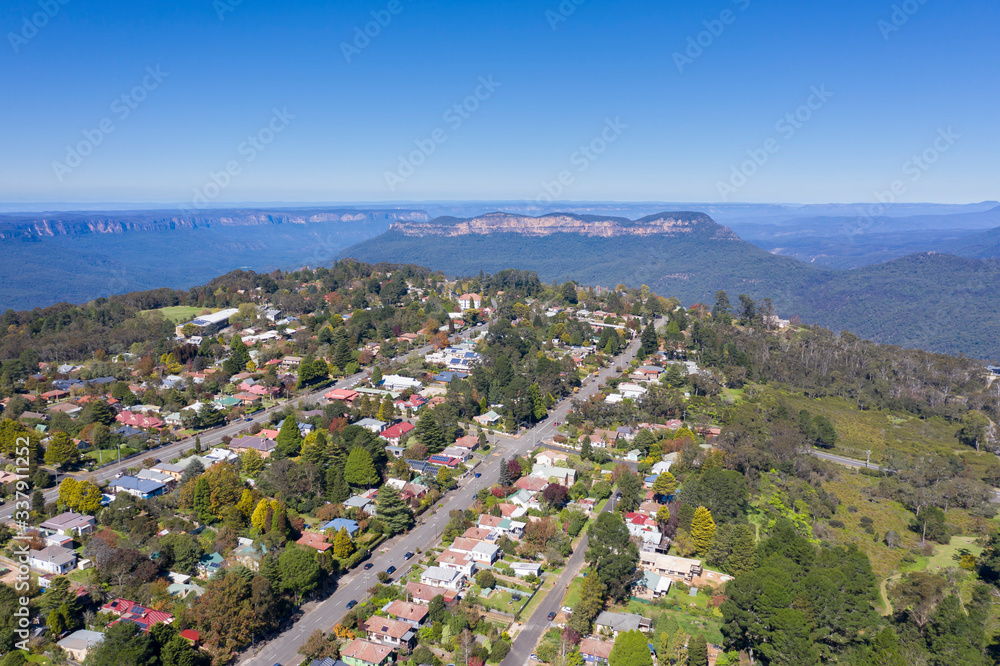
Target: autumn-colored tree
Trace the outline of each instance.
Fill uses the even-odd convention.
[[[266,523],[270,508],[270,504],[268,498],[262,498],[258,503],[251,516],[251,526],[261,532],[265,532]]]

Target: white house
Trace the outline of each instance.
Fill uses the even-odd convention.
[[[422,388],[422,384],[419,380],[398,375],[388,375],[383,377],[383,381],[381,386],[384,390],[391,391],[403,391],[406,389],[418,390]]]
[[[79,663],[83,663],[87,657],[90,650],[101,643],[104,638],[104,633],[82,629],[70,634],[58,642],[57,645],[67,652],[71,659]]]
[[[436,566],[432,566],[425,570],[421,575],[420,583],[457,591],[461,589],[463,583],[465,578],[461,572],[453,569],[448,569]]]
[[[63,575],[76,568],[77,557],[74,551],[58,546],[51,545],[39,550],[29,550],[29,564],[32,569],[56,575]]]

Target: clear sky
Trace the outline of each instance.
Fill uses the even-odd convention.
[[[537,199],[549,191],[562,200],[821,202],[870,201],[896,184],[896,201],[970,202],[996,198],[1000,53],[996,40],[1000,3],[991,0],[845,0],[834,2],[719,0],[700,2],[561,0],[434,1],[178,0],[164,3],[106,0],[5,0],[0,8],[0,120],[0,201],[255,202]]]

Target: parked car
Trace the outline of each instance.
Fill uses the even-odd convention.
[[[348,610],[352,609],[354,607],[358,604],[358,601],[353,599],[348,602],[346,606]]]
[[[561,609],[562,612],[567,615],[572,613],[572,608],[567,606],[563,606]]]
[[[386,573],[390,575],[394,573],[396,571],[396,567],[395,566],[391,566],[386,569]]]
[[[366,562],[364,566],[364,570],[369,570],[373,567],[373,563],[370,562]]]
[[[409,551],[404,554],[404,560],[408,560],[414,556],[414,553]]]

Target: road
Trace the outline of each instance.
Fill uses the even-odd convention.
[[[377,572],[386,570],[390,565],[396,565],[399,575],[408,568],[403,556],[407,551],[425,550],[437,544],[452,510],[465,509],[473,505],[478,492],[495,484],[499,477],[499,459],[527,454],[541,441],[558,433],[555,423],[563,421],[571,408],[572,397],[586,399],[595,393],[599,385],[615,373],[615,366],[624,366],[635,357],[640,343],[637,338],[628,348],[596,376],[587,381],[577,394],[563,400],[553,408],[546,420],[517,437],[498,435],[491,437],[492,448],[488,457],[476,469],[481,478],[470,476],[463,481],[459,489],[448,493],[410,532],[393,538],[383,544],[382,550],[369,559],[374,566],[367,572],[357,568],[339,580],[337,590],[328,598],[306,611],[289,629],[258,648],[256,654],[245,653],[238,663],[248,666],[266,666],[297,663],[303,659],[297,650],[317,628],[327,632],[347,613],[346,604],[351,600],[363,600],[367,594],[366,590],[374,584]],[[581,556],[586,547],[579,547],[569,561]],[[528,649],[529,654],[533,646],[533,642]]]
[[[813,456],[844,466],[855,468],[865,468],[877,471],[881,471],[881,467],[873,463],[867,463],[863,461],[824,452],[814,449],[808,449]]]
[[[325,393],[334,388],[344,388],[353,386],[367,377],[367,372],[361,371],[316,391],[293,398],[251,416],[251,422],[242,419],[214,429],[202,431],[196,435],[200,437],[203,448],[208,448],[220,443],[225,435],[233,437],[257,423],[266,425],[271,414],[284,409],[289,406],[297,406],[304,403],[314,403]],[[93,472],[82,472],[71,475],[78,479],[89,478],[99,483],[113,479],[118,474],[141,464],[141,460],[147,457],[155,457],[161,460],[170,460],[177,457],[194,446],[195,437],[190,437],[155,449],[142,452],[137,455],[101,468]],[[428,344],[394,359],[394,361],[405,362],[417,356],[423,356],[432,349]],[[14,502],[9,502],[0,508],[0,521],[10,520],[16,507]],[[58,485],[43,492],[46,502],[56,501],[58,495]],[[484,323],[471,329],[463,335],[476,334],[489,325]]]
[[[500,666],[522,666],[529,663],[529,658],[544,633],[556,625],[547,619],[550,613],[559,613],[562,600],[569,585],[578,575],[583,566],[588,543],[588,535],[586,531],[567,563],[563,572],[554,586],[535,610],[531,617],[526,619],[525,625],[517,635],[506,658],[501,662]],[[607,512],[613,508],[613,499],[607,502],[601,512]]]

